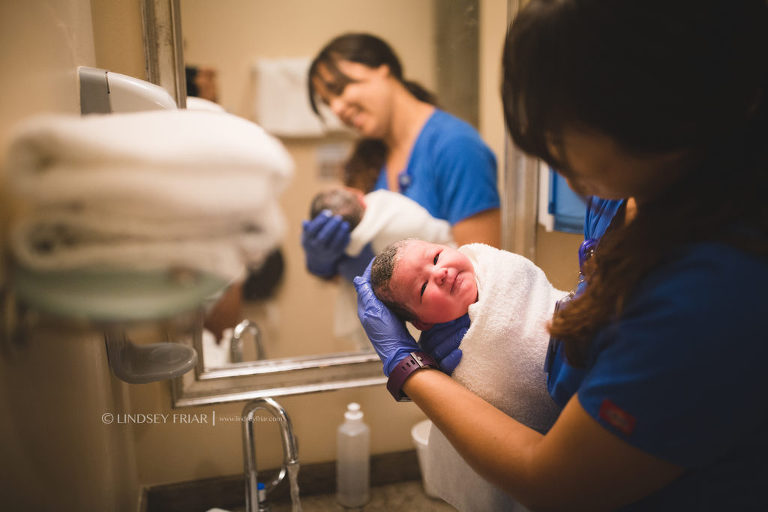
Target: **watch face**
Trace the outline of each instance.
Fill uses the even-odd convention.
[[[412,401],[409,397],[402,392],[402,387],[404,383],[411,374],[416,371],[423,368],[432,368],[437,369],[439,367],[435,360],[429,354],[422,352],[411,352],[409,356],[400,361],[390,374],[387,384],[387,388],[397,401]]]
[[[437,368],[438,364],[431,355],[423,352],[412,352],[411,355],[420,367]]]

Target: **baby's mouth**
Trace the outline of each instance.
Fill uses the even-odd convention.
[[[457,273],[457,274],[453,276],[453,281],[451,284],[450,294],[453,294],[459,282],[460,273]]]

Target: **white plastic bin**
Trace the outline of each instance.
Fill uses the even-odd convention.
[[[434,498],[439,498],[435,489],[429,484],[430,480],[429,478],[430,470],[428,463],[427,449],[429,436],[432,425],[431,421],[427,419],[420,422],[413,426],[411,430],[412,439],[416,447],[419,465],[421,471],[424,490],[427,495]]]

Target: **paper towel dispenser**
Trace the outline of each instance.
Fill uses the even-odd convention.
[[[78,72],[80,87],[81,114],[98,113],[129,112],[164,109],[176,109],[177,105],[169,93],[160,86],[132,77],[102,69],[86,67],[79,67]]]

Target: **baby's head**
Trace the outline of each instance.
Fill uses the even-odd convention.
[[[310,210],[310,219],[315,218],[322,210],[330,210],[333,215],[339,215],[350,225],[350,229],[354,229],[358,225],[362,218],[365,210],[365,205],[362,192],[358,190],[347,187],[334,187],[320,192],[316,194],[311,203]]]
[[[371,271],[371,282],[374,293],[382,302],[400,318],[411,322],[420,330],[430,329],[434,324],[451,321],[467,313],[469,305],[477,301],[477,287],[474,268],[469,258],[454,248],[414,239],[406,239],[390,245],[374,259]]]

